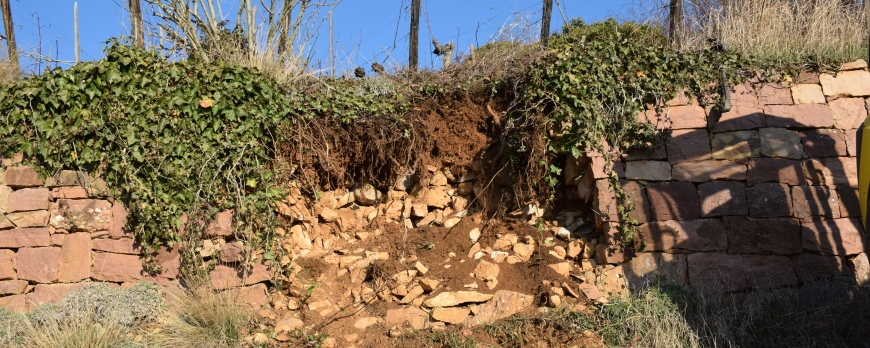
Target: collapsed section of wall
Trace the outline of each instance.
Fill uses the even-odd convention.
[[[861,225],[857,185],[856,132],[868,114],[870,76],[863,61],[845,65],[847,70],[834,74],[802,74],[793,83],[734,86],[731,90],[731,110],[725,113],[702,107],[686,98],[673,99],[663,114],[648,113],[641,116],[671,131],[660,145],[621,156],[616,164],[623,186],[637,207],[630,216],[640,223],[641,252],[629,261],[620,252],[611,252],[611,262],[628,261],[625,271],[628,278],[643,280],[658,272],[677,283],[735,291],[751,287],[792,285],[832,274],[852,274],[857,268],[859,281],[868,279],[865,234]],[[604,229],[612,246],[620,243],[611,226],[618,224],[614,194],[599,182],[597,204],[605,214]]]

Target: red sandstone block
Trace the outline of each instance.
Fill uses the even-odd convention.
[[[766,117],[766,124],[771,127],[792,128],[831,128],[834,124],[832,110],[827,105],[817,104],[800,104],[798,105],[773,105],[765,106],[764,110]]]
[[[51,225],[58,229],[70,231],[79,231],[94,232],[108,229],[111,221],[111,205],[108,201],[102,200],[92,200],[90,199],[80,200],[59,199],[50,219]]]
[[[32,248],[28,247],[19,249],[16,255],[16,265],[17,275],[19,279],[29,280],[38,283],[52,283],[58,281],[58,272],[61,250],[61,248],[53,247]]]
[[[137,255],[141,254],[143,250],[140,245],[131,238],[122,238],[120,239],[92,239],[91,244],[93,250],[119,254],[130,254]]]
[[[788,217],[792,216],[793,209],[789,186],[784,184],[776,183],[761,183],[746,189],[746,195],[749,208],[749,215],[753,217],[762,217],[766,218],[777,217]]]
[[[685,162],[674,165],[672,171],[672,178],[677,181],[706,182],[716,180],[737,180],[741,181],[746,179],[747,169],[747,165],[725,160],[702,160],[704,161]]]
[[[695,161],[711,159],[712,155],[710,144],[710,138],[708,132],[702,129],[695,129],[691,130],[674,130],[666,140],[666,144],[668,160],[671,164],[679,163],[689,161]]]
[[[807,253],[791,257],[792,261],[792,265],[795,272],[800,281],[805,282],[815,280],[833,275],[840,275],[847,274],[849,271],[845,265],[846,261],[844,256],[829,256]]]
[[[857,156],[857,149],[856,145],[857,137],[857,129],[849,129],[845,130],[844,129],[846,145],[848,156],[854,157]]]
[[[685,106],[677,106],[663,109],[662,113],[657,114],[653,109],[639,114],[639,120],[642,122],[648,122],[657,126],[655,128],[680,129],[704,128],[707,126],[705,110],[697,105],[687,105]]]
[[[212,238],[217,237],[228,237],[233,235],[232,226],[234,210],[227,210],[216,214],[214,222],[209,224],[206,231],[206,237]]]
[[[23,188],[9,193],[8,200],[7,212],[15,212],[39,210],[47,210],[49,206],[50,191],[46,188]]]
[[[747,182],[748,187],[759,183],[770,182],[774,182],[792,185],[806,185],[806,176],[802,167],[802,163],[797,160],[782,158],[756,158],[750,160],[748,165]]]
[[[69,294],[72,290],[81,290],[85,285],[85,283],[78,283],[74,284],[40,284],[36,285],[32,293],[27,294],[28,305],[33,306],[49,303],[57,303]]]
[[[700,204],[696,187],[692,183],[684,182],[665,182],[650,184],[647,188],[647,196],[653,218],[657,221],[678,220],[690,220],[697,219],[700,215]]]
[[[233,267],[222,265],[218,265],[208,274],[211,278],[213,288],[218,290],[260,283],[265,281],[271,279],[271,274],[267,266],[258,263],[253,265],[252,269],[248,274],[243,284],[243,275],[241,271]]]
[[[626,193],[634,206],[634,209],[627,214],[638,223],[643,223],[650,220],[651,216],[648,199],[646,198],[645,187],[636,181],[620,180],[620,183],[623,189]]]
[[[760,105],[789,105],[793,103],[790,86],[786,86],[781,84],[765,84],[762,88],[757,91],[758,98]]]
[[[832,158],[812,159],[803,162],[804,172],[808,181],[817,186],[857,186],[858,182],[857,175],[857,164],[855,158],[839,157],[830,157]]]
[[[48,246],[50,242],[49,228],[16,228],[18,229],[4,230],[0,231],[0,248],[13,248],[31,247]]]
[[[38,173],[30,166],[19,166],[15,167],[6,168],[4,184],[8,186],[15,188],[34,187],[43,185],[43,181],[39,177]]]
[[[609,172],[616,172],[617,176],[621,178],[625,176],[625,172],[624,165],[621,161],[615,160],[611,161],[609,170],[610,171],[606,170],[607,164],[605,157],[595,156],[590,157],[591,161],[590,167],[592,170],[592,174],[594,179],[602,179],[609,178]]]
[[[849,186],[838,186],[836,190],[838,198],[838,205],[840,209],[840,217],[861,217],[861,212],[858,195],[858,188]]]
[[[791,260],[787,256],[771,255],[742,255],[743,269],[745,278],[749,287],[780,287],[784,286],[797,285],[798,279],[793,269]]]
[[[5,218],[14,225],[14,227],[22,228],[35,227],[47,227],[50,213],[46,210],[38,210],[36,211],[31,211],[11,213],[6,214]]]
[[[79,186],[67,186],[63,187],[56,187],[52,189],[51,194],[51,199],[84,199],[88,198],[88,192],[83,188]]]
[[[692,288],[719,291],[739,291],[745,289],[747,285],[746,278],[743,271],[743,263],[742,256],[738,254],[728,254],[703,252],[689,254],[687,260],[689,279]]]
[[[158,264],[161,268],[161,272],[157,275],[162,278],[170,278],[172,279],[177,278],[180,272],[181,264],[181,255],[178,246],[171,248],[164,246],[159,248],[155,258]]]
[[[753,218],[741,216],[727,216],[722,218],[722,223],[728,239],[728,252],[734,254],[766,254],[789,255],[798,254],[802,252],[800,220],[790,218]]]
[[[828,187],[818,186],[793,186],[791,193],[793,204],[793,216],[802,219],[809,219],[813,217],[840,218],[840,214],[839,199],[835,190]]]
[[[710,217],[728,215],[742,215],[744,216],[748,214],[748,208],[745,191],[745,186],[742,182],[726,181],[715,181],[698,185],[698,193],[701,204],[701,217]]]
[[[859,128],[861,124],[867,116],[867,110],[865,107],[865,102],[863,98],[840,98],[829,102],[828,104],[832,112],[833,122],[834,127],[841,129],[852,129]]]
[[[233,298],[237,298],[239,302],[247,304],[258,311],[264,305],[268,304],[269,300],[267,294],[267,288],[265,284],[257,284],[252,286],[235,289],[231,289],[227,290]]]
[[[116,201],[111,208],[111,222],[109,226],[109,236],[112,238],[131,237],[133,236],[132,232],[127,230],[126,227],[128,211],[122,202]]]
[[[15,261],[15,252],[11,250],[7,249],[0,249],[0,279],[11,279],[16,277],[15,270],[14,259]]]
[[[639,149],[632,150],[623,155],[623,159],[626,161],[653,160],[662,160],[667,158],[667,155],[665,147],[664,140],[660,140],[653,144],[649,144],[649,146]]]
[[[860,220],[856,218],[842,218],[822,221],[810,221],[802,224],[802,244],[804,249],[811,252],[827,255],[838,255],[842,256],[851,255],[855,255],[865,250],[865,244]]]
[[[803,146],[804,153],[811,158],[847,156],[847,144],[845,138],[845,132],[837,129],[818,129],[800,132],[800,135]]]
[[[626,261],[626,258],[622,250],[621,245],[598,244],[596,247],[596,251],[595,258],[597,263],[602,264],[617,264]]]
[[[142,261],[139,256],[107,253],[94,253],[93,256],[92,278],[98,280],[114,282],[123,282],[138,281],[147,277],[147,273],[142,264]]]
[[[602,179],[595,182],[596,190],[594,194],[593,206],[600,212],[607,215],[603,219],[603,221],[596,221],[599,223],[606,221],[618,221],[618,208],[615,194],[610,185],[609,180]],[[601,214],[596,214],[596,220],[602,219]]]
[[[89,233],[73,233],[66,236],[61,250],[60,263],[58,274],[58,281],[64,283],[76,282],[90,278],[91,262],[91,238]]]
[[[24,292],[28,284],[27,280],[4,280],[0,282],[0,295],[13,295],[20,294]]]
[[[746,85],[733,86],[731,92],[731,107],[730,111],[723,113],[719,111],[709,111],[709,121],[708,121],[711,132],[715,133],[742,130],[755,129],[766,126],[764,111],[759,107],[759,102],[754,90]]]
[[[14,312],[23,313],[27,311],[26,299],[24,293],[19,295],[15,295],[3,297],[0,297],[0,308],[4,308]]]
[[[676,253],[681,253],[703,251],[725,251],[728,246],[727,236],[720,220],[716,219],[702,219],[686,221],[666,221],[650,222],[639,227],[639,232],[646,245],[646,251],[662,251]]]

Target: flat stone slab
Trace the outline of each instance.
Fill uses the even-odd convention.
[[[676,253],[682,253],[704,251],[725,251],[728,246],[728,239],[720,219],[700,219],[687,221],[658,221],[641,225],[638,229],[647,251],[662,251]]]

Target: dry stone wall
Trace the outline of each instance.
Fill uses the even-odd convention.
[[[623,185],[636,207],[630,216],[638,222],[643,251],[633,257],[624,255],[618,245],[622,242],[612,227],[619,224],[614,195],[602,178],[596,181],[595,205],[604,213],[598,223],[605,233],[605,242],[598,247],[609,248],[606,259],[610,263],[624,262],[625,275],[635,287],[659,273],[678,283],[736,291],[752,287],[795,285],[812,279],[835,274],[848,274],[867,280],[866,237],[861,225],[857,186],[856,131],[867,116],[870,103],[870,75],[863,61],[848,64],[837,74],[803,74],[791,83],[734,86],[731,91],[731,110],[723,113],[706,109],[683,97],[671,101],[663,114],[648,113],[641,116],[671,131],[661,145],[624,155],[614,160]],[[588,190],[588,184],[578,186],[578,191]]]
[[[56,302],[72,290],[79,289],[89,282],[103,282],[123,286],[141,281],[150,281],[165,285],[174,283],[179,273],[180,257],[178,250],[164,247],[153,253],[163,272],[150,275],[143,266],[141,257],[143,251],[126,228],[126,210],[122,202],[114,202],[101,193],[106,191],[105,183],[82,172],[62,171],[55,176],[43,180],[32,167],[6,162],[0,172],[0,306],[14,311],[26,311],[44,303]]]
[[[639,116],[671,131],[660,145],[618,156],[610,149],[566,161],[565,190],[556,197],[567,200],[560,210],[546,213],[532,201],[506,210],[503,217],[533,224],[540,220],[549,233],[540,240],[519,241],[514,233],[483,243],[472,229],[468,234],[473,244],[466,255],[484,264],[529,262],[537,242],[560,262],[548,265],[560,276],[577,278],[584,296],[592,299],[623,291],[623,276],[635,288],[660,275],[676,283],[737,291],[752,287],[791,285],[834,274],[848,274],[865,283],[870,277],[865,235],[859,220],[856,166],[856,131],[870,109],[870,75],[864,63],[854,63],[838,74],[804,75],[787,84],[733,86],[731,111],[719,114],[682,96],[670,101],[664,114],[646,113]],[[219,212],[193,247],[205,261],[216,264],[209,273],[214,289],[238,291],[254,307],[271,301],[274,307],[294,307],[267,297],[267,282],[279,280],[278,268],[297,272],[302,258],[318,258],[339,268],[337,277],[349,275],[351,297],[358,299],[375,291],[363,285],[367,271],[375,261],[400,258],[394,250],[357,248],[369,238],[386,232],[374,227],[397,224],[407,229],[431,226],[454,227],[468,214],[472,201],[490,212],[503,206],[480,192],[509,192],[510,177],[482,178],[482,162],[427,167],[427,173],[400,175],[389,187],[376,187],[363,181],[307,197],[296,182],[287,183],[289,195],[274,205],[283,225],[276,230],[283,254],[271,261],[253,251],[233,234],[234,211]],[[125,228],[127,214],[123,204],[107,197],[105,183],[82,172],[64,171],[42,179],[34,168],[6,161],[0,168],[0,306],[22,312],[58,299],[89,282],[107,282],[121,286],[147,280],[163,285],[176,285],[182,259],[178,248],[142,249]],[[621,223],[608,177],[612,170],[637,208],[628,215],[639,224],[642,252],[624,251],[616,226]],[[146,252],[155,259],[161,271],[150,274],[141,263]],[[327,301],[314,306],[323,315],[338,311],[338,305]],[[291,284],[290,294],[306,292],[297,282]],[[482,279],[489,290],[495,290],[495,279]],[[593,209],[576,202],[590,202]]]

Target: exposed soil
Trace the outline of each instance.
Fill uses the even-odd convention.
[[[371,118],[344,124],[335,119],[302,120],[286,128],[285,132],[295,136],[293,142],[282,142],[278,147],[279,166],[283,167],[288,179],[292,177],[303,180],[308,186],[323,189],[334,189],[348,183],[367,181],[379,187],[386,187],[395,179],[395,175],[413,172],[424,176],[428,175],[425,166],[459,165],[468,166],[476,159],[481,159],[486,149],[497,136],[497,120],[493,120],[493,115],[499,115],[496,111],[505,107],[491,96],[457,93],[430,98],[417,104],[405,117],[405,121],[397,121],[389,117]]]
[[[572,277],[560,274],[549,266],[566,261],[551,254],[556,246],[568,249],[566,241],[555,238],[551,231],[538,229],[527,216],[521,220],[508,218],[508,213],[527,203],[516,197],[511,186],[515,178],[512,168],[504,166],[501,119],[509,104],[508,97],[455,93],[418,102],[401,123],[383,117],[345,124],[332,120],[295,125],[298,143],[286,143],[279,149],[282,169],[297,168],[291,177],[319,190],[349,188],[361,182],[368,182],[385,192],[394,185],[397,174],[415,174],[418,182],[427,183],[433,169],[462,173],[472,168],[480,175],[473,181],[476,197],[468,209],[470,213],[451,228],[430,225],[411,228],[387,219],[383,211],[361,231],[366,236],[348,236],[334,223],[327,223],[332,229],[332,247],[297,259],[298,274],[293,282],[285,285],[289,296],[298,299],[306,334],[325,334],[331,339],[327,346],[439,346],[439,337],[473,337],[475,341],[496,346],[558,347],[562,346],[601,347],[599,337],[556,328],[548,323],[534,321],[520,327],[529,340],[511,341],[509,332],[488,332],[481,326],[470,328],[433,321],[433,327],[417,331],[403,331],[397,338],[396,326],[383,323],[389,311],[402,308],[419,310],[421,305],[398,304],[402,296],[396,274],[414,269],[417,262],[429,268],[425,275],[418,274],[416,279],[430,279],[439,281],[438,288],[424,295],[430,299],[443,292],[472,291],[486,294],[507,291],[530,296],[532,303],[516,314],[527,318],[539,317],[539,307],[548,306],[554,291],[560,292],[562,307],[584,311],[592,303],[583,295],[561,293],[560,283],[569,283],[576,289],[577,284]],[[532,255],[523,261],[494,262],[488,253],[483,259],[498,265],[496,286],[490,289],[483,280],[472,275],[479,262],[468,253],[474,247],[468,232],[475,228],[481,230],[480,248],[493,247],[498,239],[514,234],[519,243],[535,246]],[[545,220],[553,220],[562,210],[571,211],[587,221],[594,221],[588,204],[560,196]],[[347,264],[384,252],[390,257],[366,264],[363,283],[359,283],[360,274]],[[304,346],[305,337],[285,338],[277,345]],[[277,309],[271,318],[262,318],[264,327],[269,327],[286,314]],[[528,237],[534,242],[523,242]]]
[[[437,279],[441,285],[427,297],[431,298],[441,292],[470,290],[490,294],[502,289],[535,296],[535,304],[519,314],[530,318],[536,316],[538,306],[543,306],[551,292],[546,284],[566,280],[547,265],[563,261],[547,253],[556,245],[566,247],[566,242],[554,239],[552,244],[544,248],[540,243],[547,235],[527,223],[519,222],[496,223],[486,227],[482,213],[466,217],[451,229],[440,227],[414,228],[406,230],[398,224],[375,220],[368,231],[380,231],[367,239],[343,248],[350,254],[362,251],[387,252],[391,258],[373,262],[368,269],[368,275],[363,285],[377,290],[381,287],[396,285],[391,277],[400,271],[411,270],[418,261],[430,269],[424,278]],[[401,308],[394,298],[377,300],[361,307],[353,305],[351,290],[360,286],[351,282],[348,273],[339,271],[339,265],[323,257],[306,257],[298,259],[299,278],[309,280],[304,284],[293,284],[300,299],[305,327],[312,327],[339,342],[356,343],[369,347],[416,345],[436,346],[427,329],[416,333],[409,332],[398,338],[388,337],[389,327],[378,323],[363,329],[354,326],[360,319],[370,317],[385,318],[388,310]],[[500,235],[516,234],[520,241],[529,236],[537,242],[538,248],[528,262],[511,263],[499,262],[498,285],[490,291],[480,280],[471,277],[478,262],[467,255],[472,246],[468,233],[473,227],[482,230],[480,241],[481,245],[492,245]],[[544,347],[575,346],[601,346],[582,342],[598,342],[597,337],[571,336],[546,324],[525,326],[523,335],[533,335],[535,344],[518,346]],[[451,327],[437,334],[473,335],[477,342],[496,344],[502,339],[480,328],[467,330],[461,326]],[[335,311],[322,315],[317,303],[326,300],[337,306]],[[589,303],[583,300],[565,298],[576,309],[586,308]],[[479,288],[469,289],[467,285],[477,282]],[[272,320],[263,317],[263,323],[268,326]],[[277,311],[277,319],[283,315],[282,311]]]

